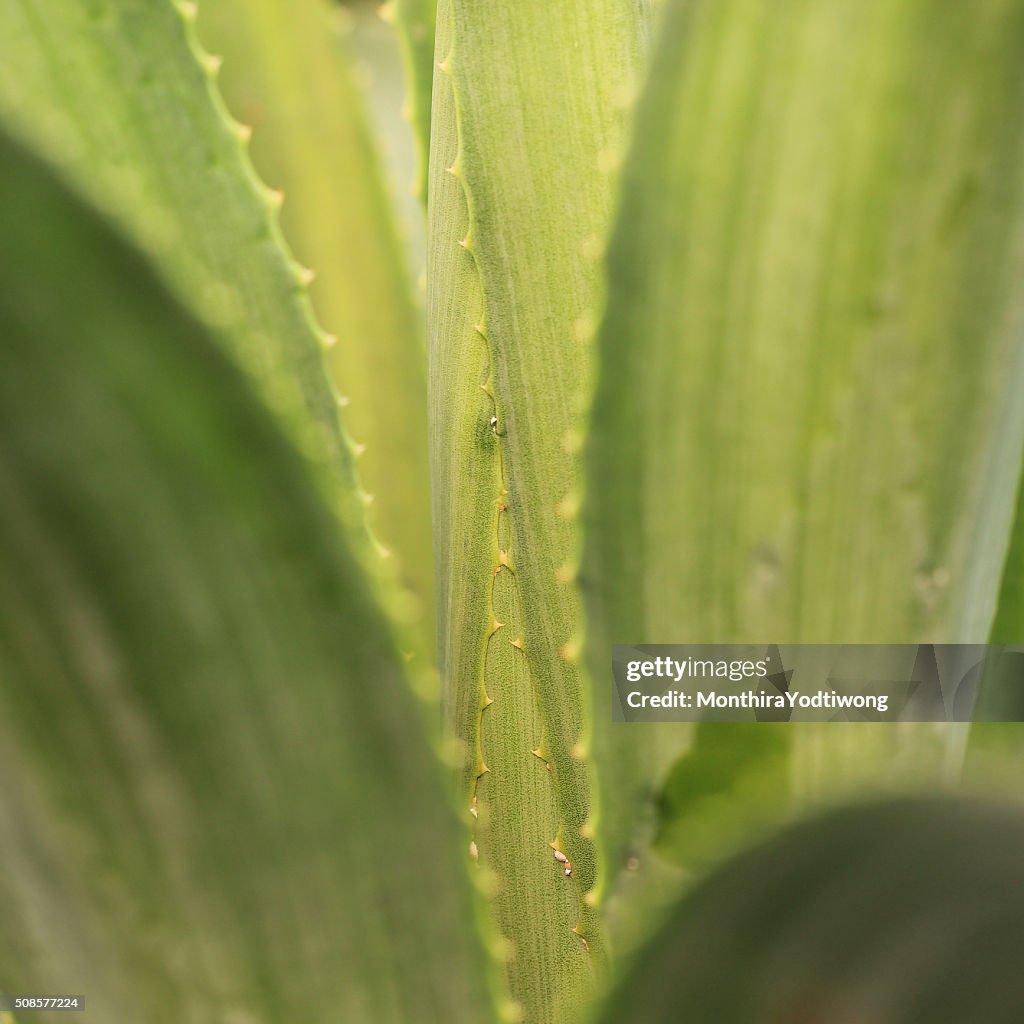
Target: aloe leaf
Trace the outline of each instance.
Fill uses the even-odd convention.
[[[1024,530],[1022,530],[1024,507],[1019,507],[1011,545],[1007,556],[1006,573],[1003,579],[997,615],[993,624],[992,643],[1019,643],[1024,627]]]
[[[392,0],[394,19],[401,40],[407,71],[407,87],[408,91],[407,110],[418,144],[420,156],[420,171],[415,187],[425,204],[428,190],[428,159],[430,148],[431,118],[431,103],[434,74],[436,0]]]
[[[968,785],[1016,785],[1024,755],[1024,722],[980,722],[971,725],[965,747],[964,777]],[[992,626],[990,642],[998,644],[1017,644],[1024,638],[1024,486],[1018,494],[1013,526],[1006,555],[995,617]]]
[[[672,765],[661,794],[661,832],[656,838],[657,848],[683,863],[700,865],[729,845],[736,845],[751,838],[750,806],[762,807],[765,819],[785,813],[790,751],[786,724],[735,723],[724,729],[709,727],[697,731],[694,749]]]
[[[409,98],[409,69],[399,33],[395,27],[392,7],[358,4],[343,9],[339,19],[346,50],[352,65],[354,79],[361,93],[375,147],[380,155],[408,270],[413,280],[416,299],[421,310],[425,296],[426,194],[418,177],[425,172],[426,153],[422,150],[427,140],[421,140],[410,123]]]
[[[698,1020],[743,1024],[753,1021],[875,1021],[887,1024],[939,1024],[977,1019],[999,1024],[1020,1020],[1024,991],[1016,965],[1024,913],[1019,864],[1024,852],[1024,821],[1020,809],[964,801],[909,799],[841,810],[791,828],[728,862],[691,893],[640,957],[600,1019],[618,1024],[664,1020]]]
[[[244,149],[250,130],[227,115],[214,83],[221,61],[201,50],[194,36],[195,4],[184,0],[85,0],[74,5],[47,0],[0,0],[0,119],[61,167],[68,179],[111,214],[157,264],[182,302],[204,319],[259,382],[265,399],[277,410],[309,457],[328,469],[327,480],[340,513],[354,528],[362,529],[363,511],[353,480],[352,456],[339,426],[337,400],[325,372],[323,350],[332,340],[311,319],[307,292],[311,274],[292,259],[277,227],[276,208],[281,197],[258,180]]]
[[[439,580],[439,650],[448,721],[463,747],[460,790],[484,874],[494,882],[493,908],[508,948],[511,990],[528,1021],[566,1021],[578,990],[589,988],[602,958],[602,941],[590,893],[594,884],[588,733],[579,665],[579,603],[575,592],[578,414],[599,291],[598,260],[611,206],[611,181],[623,115],[639,59],[641,23],[635,6],[597,0],[572,5],[528,0],[499,6],[446,2],[439,8],[433,120],[428,258],[429,371],[435,546]],[[570,859],[572,874],[567,877],[555,851]]]
[[[0,991],[82,992],[90,1019],[108,1021],[494,1021],[491,962],[478,937],[477,913],[457,825],[420,705],[408,685],[389,622],[305,463],[217,341],[168,293],[144,259],[25,153],[0,136],[0,239],[0,716]]]
[[[346,398],[345,423],[361,453],[358,464],[360,482],[373,499],[366,516],[380,542],[396,555],[401,579],[418,599],[428,647],[433,643],[433,577],[429,515],[425,354],[422,312],[414,301],[378,156],[373,146],[336,21],[324,1],[222,0],[201,7],[197,27],[204,44],[224,58],[220,84],[229,108],[253,127],[252,158],[264,181],[285,193],[281,225],[301,262],[317,270],[309,294],[319,322],[340,340],[328,353],[328,365]]]
[[[612,642],[982,642],[988,637],[1020,467],[1023,405],[1024,143],[1024,3],[990,0],[967,7],[910,0],[696,2],[667,4],[649,87],[641,103],[609,265],[610,282],[589,448],[587,573],[593,581],[589,606],[594,670],[606,672]],[[898,780],[895,756],[941,761],[946,741],[941,730],[834,725],[795,732],[798,790],[813,796],[857,777],[864,765]],[[631,801],[604,799],[603,805],[625,812],[609,833],[625,843],[633,832]],[[627,793],[649,786],[650,770],[641,765],[618,785]]]
[[[1013,525],[1004,564],[997,607],[990,638],[992,643],[1020,643],[1024,634],[1024,483],[1018,493]]]

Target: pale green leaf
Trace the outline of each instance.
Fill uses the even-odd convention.
[[[589,452],[587,573],[594,673],[606,681],[612,642],[982,642],[988,637],[1019,473],[1024,419],[1024,289],[1024,4],[1016,0],[937,5],[926,0],[714,0],[678,0],[663,11],[658,50],[624,175],[624,195],[610,257],[610,283]],[[901,783],[899,750],[918,762],[956,752],[956,738],[934,730],[834,725],[796,732],[798,797],[819,795],[867,772]],[[608,806],[621,811],[612,842],[628,843],[637,809],[629,794],[649,790],[653,768],[637,766],[631,783],[625,760]]]
[[[527,0],[513,4],[442,3],[438,17],[439,70],[434,89],[428,260],[429,369],[435,546],[438,569],[439,643],[447,720],[464,747],[459,790],[484,871],[494,879],[493,909],[509,947],[511,988],[530,1022],[564,1022],[601,965],[603,945],[595,908],[587,896],[595,880],[588,725],[578,655],[581,624],[573,581],[577,556],[578,420],[599,293],[599,260],[612,201],[611,172],[617,163],[623,117],[640,57],[641,22],[636,5],[604,0],[567,5]],[[574,874],[567,878],[552,846],[570,859]]]
[[[220,62],[202,51],[194,39],[195,3],[166,0],[84,0],[71,4],[50,0],[0,0],[0,119],[44,151],[80,190],[107,210],[151,257],[184,303],[211,326],[259,383],[263,394],[310,457],[329,469],[334,501],[347,522],[360,529],[364,512],[354,490],[352,458],[339,426],[337,402],[325,372],[323,350],[328,339],[311,319],[307,292],[308,274],[288,254],[276,223],[275,196],[256,177],[243,147],[249,131],[226,114],[214,81]]]
[[[407,109],[419,148],[420,158],[420,170],[415,189],[426,203],[428,184],[428,157],[430,149],[431,117],[431,106],[435,61],[435,24],[437,0],[393,0],[395,20],[402,43],[407,71]]]
[[[389,626],[309,471],[250,387],[208,334],[165,290],[143,258],[54,181],[49,171],[0,138],[0,394],[0,829],[0,991],[86,995],[84,1022],[437,1022],[494,1020],[490,962],[483,950],[463,845],[420,706],[408,686]]]
[[[430,536],[425,361],[422,315],[413,298],[381,168],[350,71],[347,49],[335,11],[323,0],[221,0],[201,6],[197,28],[204,44],[224,58],[221,86],[230,109],[254,130],[251,146],[254,163],[266,183],[283,191],[282,229],[301,261],[317,271],[309,293],[321,325],[339,340],[328,352],[329,367],[346,399],[345,424],[361,452],[358,465],[361,484],[374,497],[366,516],[379,541],[396,556],[401,579],[418,598],[426,646],[433,645],[433,571]]]

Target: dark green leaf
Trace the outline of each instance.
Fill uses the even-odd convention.
[[[493,1018],[488,960],[481,947],[466,862],[418,703],[409,691],[388,625],[305,464],[215,342],[166,292],[141,256],[55,182],[46,169],[0,136],[0,486],[0,992],[82,992],[95,1022],[487,1021]]]
[[[694,1022],[721,1024],[901,1024],[1015,1024],[1024,1018],[1024,984],[1019,967],[1024,916],[1024,814],[1020,809],[964,801],[908,799],[842,810],[796,826],[729,861],[691,893],[647,949],[643,950],[600,1018],[610,1024]]]

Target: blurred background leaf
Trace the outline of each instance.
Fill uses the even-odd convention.
[[[656,850],[690,867],[703,867],[712,856],[721,854],[722,848],[753,839],[758,825],[786,814],[790,767],[788,725],[752,722],[731,724],[722,729],[710,725],[697,729],[693,748],[671,767],[660,796],[660,832],[655,838]],[[758,821],[751,821],[750,807],[758,807]]]
[[[85,1021],[219,1022],[344,1020],[354,1022],[493,1021],[494,985],[454,813],[443,790],[427,715],[409,689],[390,628],[305,463],[213,339],[160,284],[146,261],[5,136],[0,139],[0,334],[0,795],[0,992],[75,991],[86,995]]]
[[[319,322],[339,340],[328,352],[329,367],[347,402],[344,413],[347,428],[361,451],[358,467],[361,484],[373,498],[366,517],[381,543],[396,556],[401,579],[416,597],[425,661],[433,664],[433,565],[429,517],[430,491],[427,446],[426,379],[423,311],[414,296],[380,157],[375,148],[362,96],[353,80],[348,44],[350,15],[323,0],[221,0],[200,6],[198,29],[204,44],[224,59],[220,83],[230,111],[253,128],[252,157],[262,180],[284,192],[281,227],[300,260],[317,272],[309,292]]]
[[[307,292],[308,276],[289,254],[277,226],[275,197],[254,173],[243,145],[249,132],[226,113],[213,81],[220,65],[196,44],[193,28],[195,4],[142,0],[88,0],[70,5],[49,0],[29,4],[0,0],[0,36],[4,44],[0,67],[0,119],[56,163],[70,182],[103,208],[149,254],[182,303],[207,323],[258,383],[264,399],[279,414],[304,452],[321,467],[320,477],[331,490],[331,501],[351,528],[362,531],[365,511],[357,495],[352,454],[339,426],[338,403],[325,371],[323,351],[328,339],[312,320]]]
[[[979,722],[971,725],[965,754],[964,779],[967,786],[976,789],[995,788],[999,792],[1017,788],[1024,766],[1024,722]],[[1018,644],[1024,634],[1024,485],[1018,496],[1014,522],[1006,558],[995,619],[993,623],[990,643]]]
[[[583,567],[599,723],[610,719],[607,651],[614,642],[984,642],[989,636],[1020,472],[1024,381],[1024,122],[1024,3],[990,0],[968,7],[913,0],[788,0],[768,6],[752,0],[666,4],[650,82],[640,105],[609,262],[610,283],[588,456],[587,543]],[[934,778],[958,770],[963,728],[834,724],[788,731],[793,746],[792,786],[770,801],[758,796],[743,805],[751,821],[775,821],[787,800],[835,799],[865,783],[906,786],[912,770]],[[631,854],[630,844],[687,727],[650,728],[644,750],[622,733],[604,732],[602,805],[613,873]],[[687,811],[689,824],[664,822],[663,837],[708,826],[691,801],[673,802],[670,783],[662,809]],[[706,726],[692,756],[706,755],[703,737],[728,726]]]
[[[717,1024],[922,1024],[973,1021],[1008,1024],[1021,1020],[1024,985],[1018,970],[1021,932],[1024,927],[1024,816],[1019,808],[941,799],[907,799],[840,810],[795,826],[730,860],[694,889],[654,940],[640,954],[599,1019],[620,1024],[675,1020],[713,1021]]]
[[[417,200],[421,218],[426,211],[432,99],[434,84],[437,0],[335,0],[351,14],[354,49],[358,60],[376,79],[379,71],[384,71],[390,81],[381,85],[380,94],[393,92],[391,86],[398,84],[402,95],[401,112],[415,149],[415,172],[406,184],[411,195]],[[385,37],[390,34],[400,49],[403,69],[398,77],[389,74],[394,67],[389,54],[385,56]],[[382,33],[378,27],[383,24],[391,27],[391,33]],[[389,112],[384,122],[392,120]],[[378,92],[374,81],[373,93]]]
[[[416,190],[425,204],[427,199],[428,158],[430,145],[431,107],[435,61],[435,38],[436,0],[392,0],[391,9],[402,40],[406,63],[408,86],[408,110],[419,148],[420,168]]]
[[[408,67],[401,33],[402,21],[396,26],[392,8],[361,0],[348,8],[345,30],[356,82],[364,96],[373,135],[385,166],[400,235],[405,247],[409,268],[415,282],[417,298],[421,303],[425,292],[426,198],[420,194],[418,180],[426,158],[420,149],[424,141],[415,132],[410,119]]]

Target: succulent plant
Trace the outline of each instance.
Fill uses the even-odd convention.
[[[612,643],[1019,641],[1024,545],[1020,484],[1024,431],[1024,2],[914,0],[577,0],[397,0],[389,12],[403,49],[420,206],[403,220],[342,26],[365,16],[310,0],[0,2],[0,867],[0,992],[79,991],[94,1021],[570,1022],[588,1020],[835,1020],[875,1004],[821,990],[804,1016],[752,973],[732,992],[727,979],[781,928],[799,951],[836,924],[759,864],[797,854],[846,879],[840,906],[881,895],[867,868],[880,849],[905,849],[932,865],[900,906],[908,934],[928,921],[950,885],[972,906],[1007,881],[1004,861],[966,870],[974,829],[1019,849],[1017,813],[934,799],[837,812],[748,851],[701,883],[705,863],[803,808],[875,788],[945,788],[992,753],[1018,765],[1018,734],[945,725],[642,725],[611,722],[609,670]],[[707,974],[681,965],[703,920],[724,921]],[[936,1020],[895,989],[878,1021]],[[418,290],[402,235],[425,234],[425,291]],[[863,934],[894,926],[892,907],[863,904]],[[951,926],[942,964],[972,936]],[[846,833],[858,839],[845,863],[835,849]]]

